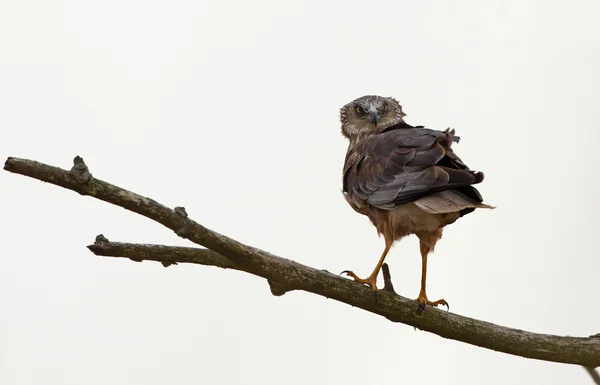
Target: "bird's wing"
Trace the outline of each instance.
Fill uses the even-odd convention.
[[[344,192],[354,196],[370,205],[384,209],[392,209],[401,204],[411,202],[434,193],[451,189],[455,189],[481,203],[481,195],[471,185],[481,182],[484,178],[482,173],[471,171],[451,149],[452,133],[432,130],[424,127],[410,127],[394,129],[361,140],[348,151],[344,168]]]

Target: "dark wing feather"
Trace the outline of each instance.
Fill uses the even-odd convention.
[[[344,168],[344,192],[361,200],[370,205],[384,209],[391,209],[401,204],[407,203],[436,192],[452,189],[456,189],[462,193],[481,202],[481,196],[471,185],[481,182],[484,174],[470,170],[451,149],[452,136],[446,132],[432,130],[422,127],[405,126],[389,129],[382,133],[360,140],[348,151]]]

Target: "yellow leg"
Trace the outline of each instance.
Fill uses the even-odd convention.
[[[359,278],[354,272],[347,270],[344,271],[340,274],[345,274],[353,278],[355,282],[363,284],[369,285],[373,291],[377,290],[376,282],[377,284],[377,278],[386,257],[393,243],[393,240],[389,242],[386,238],[386,243],[385,248],[378,262],[370,276],[368,278],[364,279]]]
[[[443,299],[438,300],[433,302],[428,300],[426,293],[426,286],[427,264],[427,258],[431,248],[425,244],[421,240],[420,244],[420,248],[422,259],[422,268],[421,287],[419,295],[417,299],[416,299],[422,308],[426,305],[436,307],[439,305],[443,305],[449,307],[447,302]]]

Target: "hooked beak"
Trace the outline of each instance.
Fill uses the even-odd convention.
[[[370,122],[376,125],[377,125],[378,119],[379,118],[377,112],[371,112],[370,117]]]

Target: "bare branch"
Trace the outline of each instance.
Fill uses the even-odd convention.
[[[80,158],[76,158],[76,169],[71,172],[30,160],[9,157],[5,164],[5,170],[51,183],[111,203],[152,219],[175,231],[178,235],[214,251],[190,248],[112,243],[102,237],[98,237],[95,243],[89,247],[95,254],[141,260],[155,260],[167,265],[175,263],[197,263],[241,270],[267,279],[274,295],[281,295],[288,291],[299,290],[310,292],[348,304],[385,317],[394,322],[400,322],[447,338],[506,353],[529,358],[594,367],[600,366],[600,339],[595,336],[586,337],[566,337],[534,333],[505,327],[432,308],[421,314],[415,301],[396,295],[390,291],[380,290],[376,300],[370,289],[345,278],[292,261],[246,245],[208,229],[188,218],[184,208],[172,210],[155,201],[92,177]]]
[[[600,375],[594,368],[588,367],[584,367],[584,368],[592,378],[595,384],[600,385]]]
[[[214,266],[226,269],[242,270],[227,258],[216,252],[208,249],[185,247],[178,247],[150,244],[138,244],[115,242],[110,242],[107,238],[102,235],[98,235],[95,240],[94,244],[87,246],[90,251],[99,256],[126,258],[136,262],[141,262],[145,260],[160,262],[166,267],[182,263],[190,263],[208,266]]]

